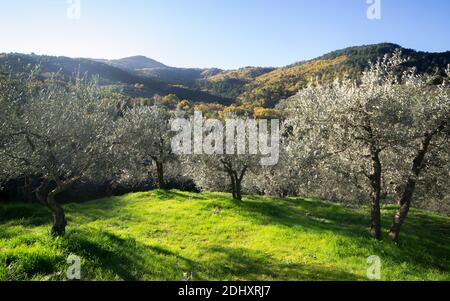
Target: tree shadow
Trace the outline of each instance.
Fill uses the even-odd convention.
[[[316,232],[331,232],[349,237],[358,237],[371,238],[367,230],[370,223],[369,217],[360,213],[345,209],[336,204],[325,203],[308,201],[300,198],[296,199],[268,199],[264,197],[251,196],[245,198],[243,202],[234,203],[241,209],[241,213],[264,225],[276,224],[288,227],[300,227],[305,230]]]
[[[206,251],[217,258],[213,263],[207,265],[214,278],[224,277],[228,280],[250,280],[250,281],[275,279],[288,281],[296,280],[298,281],[305,280],[363,280],[364,278],[356,274],[350,273],[348,271],[311,264],[304,264],[284,262],[279,262],[263,252],[242,248],[213,247]]]
[[[121,280],[130,281],[149,280],[182,280],[183,272],[195,269],[198,265],[196,262],[179,255],[160,246],[150,246],[140,243],[131,237],[123,238],[109,232],[90,229],[88,230],[78,230],[70,232],[64,239],[64,247],[68,253],[82,257],[86,262],[83,275],[88,279],[96,279],[98,273],[97,268],[100,267],[103,273],[107,272],[109,277],[113,276]]]
[[[73,204],[66,205],[70,225],[71,211],[76,211],[77,224],[83,224],[98,219],[119,218],[124,222],[140,220],[133,213],[134,208],[126,208],[130,201],[138,203],[144,199],[190,201],[213,200],[203,203],[205,209],[231,209],[247,219],[262,225],[277,225],[317,233],[328,233],[338,236],[333,250],[335,256],[343,258],[355,256],[366,258],[370,255],[380,255],[383,261],[394,265],[406,263],[419,268],[432,269],[447,273],[450,266],[450,224],[448,218],[426,214],[419,210],[412,210],[403,228],[400,245],[395,245],[386,239],[382,243],[371,239],[368,229],[370,224],[369,211],[350,209],[331,203],[305,200],[301,198],[279,199],[256,196],[246,196],[243,202],[234,201],[227,195],[220,193],[209,193],[202,195],[172,191],[157,190],[146,193],[134,194],[131,198],[115,197],[81,205]],[[265,279],[293,280],[338,279],[355,280],[358,276],[344,271],[316,265],[278,262],[264,254],[250,249],[218,247],[205,250],[212,253],[218,258],[217,262],[198,263],[159,246],[149,246],[129,237],[124,237],[94,228],[81,227],[69,232],[61,242],[67,255],[71,254],[82,256],[86,263],[86,279],[98,279],[99,267],[110,274],[103,276],[104,280],[113,277],[125,280],[181,280],[184,272],[204,270],[207,278],[220,278],[225,276],[230,279]],[[51,223],[51,214],[44,206],[15,204],[0,206],[0,238],[9,239],[22,234],[7,230],[11,223],[28,226],[39,226]],[[388,205],[383,211],[383,225],[385,230],[389,225],[396,208]]]
[[[13,223],[25,226],[39,226],[51,223],[52,217],[50,211],[45,207],[41,205],[21,204],[9,204],[5,205],[0,205],[0,225],[9,223],[13,222]]]
[[[176,190],[155,190],[151,192],[151,196],[155,197],[159,200],[178,200],[182,201],[191,200],[207,200],[207,198],[202,196],[200,195],[202,194],[195,194],[191,192],[186,192],[186,193]]]
[[[379,254],[386,260],[395,264],[408,263],[428,269],[432,268],[447,273],[450,266],[450,235],[448,219],[440,218],[432,218],[427,215],[420,214],[420,211],[412,210],[402,230],[401,242],[397,245],[389,241],[386,234],[383,241],[379,242],[371,238],[369,231],[370,222],[369,211],[365,212],[345,208],[337,204],[317,201],[309,201],[301,198],[289,199],[268,199],[264,197],[254,196],[248,196],[241,202],[234,202],[242,209],[240,213],[264,225],[276,224],[288,227],[299,227],[306,231],[311,231],[319,233],[330,233],[345,237],[337,239],[335,254],[343,258],[351,256],[365,256]],[[391,218],[396,211],[392,209],[384,212],[383,221],[383,226],[386,231],[391,224]]]

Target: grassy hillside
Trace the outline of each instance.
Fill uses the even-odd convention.
[[[50,214],[44,208],[27,205],[0,205],[0,280],[53,280],[64,279],[67,255],[74,254],[82,257],[82,277],[86,280],[183,280],[365,280],[368,256],[377,255],[383,260],[382,276],[384,280],[450,280],[450,218],[418,210],[413,211],[404,228],[401,245],[397,246],[387,241],[379,242],[370,239],[367,228],[369,224],[367,208],[351,209],[334,204],[307,199],[291,199],[283,200],[266,197],[249,196],[241,203],[233,202],[228,194],[216,193],[193,194],[174,190],[137,193],[80,204],[65,204],[69,222],[68,234],[62,239],[52,240],[48,234],[51,223]],[[383,216],[390,217],[394,208],[388,207],[383,210]]]

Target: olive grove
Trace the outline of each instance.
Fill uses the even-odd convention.
[[[194,154],[181,156],[182,163],[185,174],[193,178],[195,183],[203,190],[231,190],[233,199],[240,201],[242,200],[244,183],[247,177],[258,174],[263,169],[266,155],[272,154],[272,151],[279,133],[279,129],[274,126],[271,130],[271,139],[268,138],[267,123],[267,119],[258,123],[255,119],[245,118],[238,120],[234,114],[226,116],[224,125],[218,120],[199,120],[201,131],[201,137],[197,137],[194,141]],[[195,130],[195,125],[190,128]]]
[[[96,84],[79,78],[64,82],[56,75],[43,81],[34,80],[33,76],[24,81],[0,79],[0,183],[24,177],[32,177],[39,180],[39,185],[33,189],[36,198],[53,212],[52,235],[64,236],[67,223],[63,207],[57,199],[78,182],[111,183],[116,181],[130,186],[147,181],[148,187],[167,188],[171,179],[178,183],[187,179],[193,181],[197,190],[230,191],[234,199],[242,202],[244,193],[251,193],[280,196],[311,196],[330,200],[370,204],[371,236],[382,240],[381,209],[383,204],[397,204],[398,211],[393,218],[388,237],[398,242],[402,227],[412,206],[450,211],[450,124],[450,89],[448,81],[434,86],[427,75],[417,75],[414,69],[405,67],[407,61],[398,50],[371,64],[358,78],[337,80],[331,84],[313,83],[296,95],[281,102],[277,108],[283,118],[281,124],[276,120],[255,119],[224,111],[221,120],[204,119],[202,115],[186,116],[188,112],[158,103],[150,106],[136,104],[124,106],[120,95],[107,93]],[[176,137],[187,140],[181,148],[186,152],[176,151]],[[174,127],[173,121],[179,117],[182,121]],[[450,78],[450,65],[446,72]]]
[[[171,137],[173,136],[170,129],[170,124],[171,114],[167,109],[159,105],[155,105],[150,107],[144,106],[135,107],[125,110],[123,117],[117,121],[117,129],[115,135],[115,152],[122,164],[122,168],[132,177],[135,182],[141,177],[145,177],[142,181],[148,180],[147,174],[150,174],[150,178],[155,178],[157,188],[165,188],[167,175],[174,170],[167,167],[176,164],[176,156],[172,153],[171,146]]]

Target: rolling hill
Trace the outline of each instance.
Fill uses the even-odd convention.
[[[116,88],[127,96],[134,97],[143,97],[150,98],[157,94],[164,95],[175,94],[180,99],[188,99],[197,102],[230,104],[231,100],[225,97],[221,97],[205,92],[175,85],[158,80],[154,78],[144,77],[129,71],[95,60],[80,58],[76,58],[30,55],[14,53],[8,54],[4,53],[0,55],[0,70],[5,73],[9,73],[15,76],[20,76],[20,74],[27,74],[36,69],[41,78],[47,78],[50,74],[59,72],[62,77],[66,80],[78,74],[87,76],[91,78],[98,77],[99,84],[103,86],[111,86]]]
[[[156,79],[172,84],[190,87],[195,87],[197,81],[203,79],[207,76],[215,75],[223,71],[223,70],[215,68],[204,69],[198,68],[179,68],[167,66],[155,60],[142,56],[135,56],[116,60],[95,60],[140,76]]]
[[[115,60],[105,60],[101,59],[95,60],[124,70],[130,71],[131,70],[139,70],[149,68],[163,68],[168,67],[163,64],[155,60],[148,58],[144,56],[134,56]]]
[[[450,51],[442,53],[430,53],[417,51],[403,48],[395,44],[385,43],[381,44],[352,47],[332,52],[312,60],[296,63],[282,68],[278,68],[272,71],[256,77],[252,82],[246,84],[244,88],[245,91],[238,97],[238,101],[244,103],[254,103],[266,107],[273,107],[282,99],[288,98],[293,95],[300,89],[304,87],[312,80],[317,80],[321,82],[329,82],[338,77],[348,76],[353,78],[357,77],[360,73],[368,67],[370,61],[374,61],[387,54],[393,53],[396,49],[400,49],[405,57],[409,57],[410,61],[405,65],[408,67],[416,67],[419,73],[438,74],[442,76],[437,70],[443,71],[446,66],[450,64]]]
[[[78,72],[82,74],[98,75],[102,85],[109,85],[120,88],[125,95],[132,97],[151,97],[156,94],[162,95],[175,94],[180,99],[186,99],[196,102],[217,103],[228,105],[235,103],[271,108],[275,107],[280,100],[290,97],[312,80],[323,82],[329,82],[338,77],[346,76],[354,78],[369,66],[369,62],[400,49],[406,57],[411,58],[406,67],[416,67],[419,73],[427,73],[435,75],[439,83],[439,77],[445,76],[442,72],[450,62],[450,51],[439,53],[430,53],[403,48],[397,44],[387,43],[358,46],[334,51],[311,60],[299,62],[280,68],[246,67],[235,70],[223,70],[216,68],[201,69],[197,68],[175,68],[143,56],[136,56],[115,60],[98,60],[16,54],[0,54],[0,71],[16,73],[27,72],[35,66],[40,65],[42,77],[59,70],[67,78]]]
[[[246,67],[235,70],[205,69],[190,69],[176,68],[165,66],[149,67],[130,65],[128,71],[149,78],[157,79],[164,82],[183,86],[192,89],[206,92],[220,97],[234,99],[239,103],[243,103],[272,108],[282,99],[290,97],[312,80],[317,80],[323,82],[329,82],[341,76],[357,77],[367,67],[369,62],[400,49],[410,60],[407,66],[417,68],[418,73],[426,73],[435,74],[437,69],[443,70],[450,62],[450,51],[442,53],[428,53],[404,48],[399,45],[390,43],[382,43],[380,44],[357,46],[334,51],[311,60],[298,62],[281,68]]]

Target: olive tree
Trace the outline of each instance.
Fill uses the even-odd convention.
[[[242,190],[245,177],[251,172],[256,173],[260,168],[260,159],[258,155],[244,154],[225,154],[223,150],[221,153],[217,154],[208,153],[187,155],[182,156],[182,163],[184,170],[184,174],[191,177],[199,188],[203,190],[224,191],[231,191],[233,199],[240,201],[242,200]],[[222,135],[219,139],[223,139]],[[224,144],[220,143],[221,147]]]
[[[435,183],[434,187],[439,187],[439,182],[444,183],[444,187],[448,185],[448,164],[450,145],[449,141],[450,133],[450,88],[444,85],[440,86],[428,86],[426,78],[418,76],[407,80],[399,93],[408,96],[403,98],[405,115],[403,122],[405,126],[395,133],[397,143],[391,150],[389,163],[395,166],[393,170],[397,177],[392,177],[392,182],[395,188],[397,201],[400,207],[398,213],[394,216],[389,235],[391,240],[398,242],[401,228],[408,214],[414,198],[417,194],[417,187],[421,192],[430,193],[430,190],[423,186],[430,183]]]
[[[350,85],[336,83],[331,86],[311,87],[301,92],[295,97],[290,100],[288,111],[291,117],[289,121],[294,130],[292,138],[291,148],[300,152],[297,156],[300,160],[307,157],[312,165],[304,167],[317,170],[316,175],[307,181],[317,181],[332,176],[338,176],[346,170],[350,177],[363,175],[368,178],[371,189],[371,199],[372,206],[371,215],[373,236],[381,239],[380,210],[381,188],[381,164],[379,156],[381,151],[381,146],[374,132],[374,125],[367,110],[367,102],[371,98],[366,98],[362,95],[351,95],[355,92]],[[321,183],[324,190],[334,186]],[[325,178],[319,177],[325,172]],[[350,165],[350,170],[345,169]]]
[[[19,126],[19,120],[18,116],[20,107],[23,103],[27,95],[27,91],[24,84],[19,81],[6,76],[0,75],[0,181],[7,179],[14,169],[13,160],[8,155],[8,150],[21,134],[21,130]]]
[[[129,162],[124,168],[138,178],[148,172],[156,171],[156,183],[158,188],[165,188],[168,167],[176,162],[176,156],[172,153],[171,146],[171,140],[172,134],[170,126],[171,114],[166,108],[158,105],[152,106],[137,106],[125,111],[122,119],[118,121],[118,130],[116,134],[116,141],[118,146],[115,150],[121,153],[124,161]]]
[[[381,239],[381,222],[380,206],[381,200],[389,192],[386,183],[398,183],[403,181],[393,166],[399,162],[412,162],[406,154],[411,153],[411,145],[417,144],[417,139],[422,139],[410,173],[415,179],[422,169],[423,156],[427,151],[432,138],[444,131],[448,117],[448,101],[444,87],[436,89],[426,86],[424,77],[415,75],[413,70],[405,70],[400,67],[405,61],[397,50],[395,53],[371,64],[369,70],[363,73],[359,81],[342,80],[327,86],[310,87],[282,104],[289,116],[288,124],[292,127],[291,148],[300,154],[299,158],[310,158],[310,169],[317,171],[315,176],[307,181],[317,181],[325,189],[339,189],[351,197],[359,194],[353,192],[370,191],[371,205],[371,233],[376,239]],[[402,198],[409,199],[398,203],[410,204],[411,196],[412,178],[407,178]],[[398,222],[394,222],[393,228],[397,228],[406,215],[410,205],[405,205],[402,213],[396,216]]]
[[[63,207],[57,202],[57,196],[69,189],[78,181],[99,179],[106,176],[109,164],[109,153],[111,132],[114,128],[112,114],[113,109],[108,103],[102,102],[101,94],[95,83],[87,83],[80,78],[69,84],[61,83],[54,77],[37,90],[33,92],[22,106],[20,111],[19,130],[20,136],[8,146],[5,155],[14,161],[14,176],[27,175],[34,175],[42,180],[36,191],[36,197],[52,211],[54,220],[51,232],[53,236],[61,236],[65,234],[67,223]]]
[[[181,157],[185,174],[191,176],[199,188],[209,190],[223,190],[225,184],[231,188],[233,199],[242,201],[243,187],[245,178],[249,173],[256,174],[268,166],[278,163],[279,155],[279,125],[277,120],[272,120],[270,124],[271,135],[269,139],[268,130],[268,120],[257,121],[253,119],[236,116],[228,113],[223,123],[219,120],[203,120],[202,116],[184,125],[188,127],[188,137],[193,129],[194,131],[193,153],[189,151]]]
[[[217,155],[194,155],[192,156],[184,156],[182,162],[185,174],[191,177],[194,181],[197,187],[202,190],[213,191],[231,191],[233,199],[240,201],[242,200],[243,190],[243,183],[246,175],[257,167],[259,163],[254,159],[249,156],[227,155],[215,156]]]
[[[277,164],[270,166],[265,166],[258,169],[256,173],[250,173],[244,187],[246,191],[262,195],[276,196],[281,198],[285,198],[289,196],[296,196],[300,194],[300,186],[303,168],[296,163],[305,162],[301,160],[295,160],[292,155],[292,154],[287,151],[287,146],[281,140],[280,151],[280,156]]]

